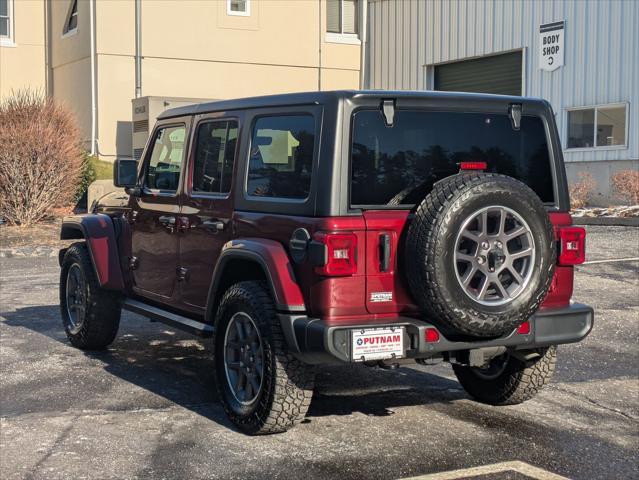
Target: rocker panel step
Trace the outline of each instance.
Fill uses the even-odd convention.
[[[129,311],[140,314],[152,320],[161,322],[173,327],[187,332],[193,334],[206,337],[212,335],[214,329],[212,325],[206,324],[162,309],[131,298],[124,299],[122,307]]]

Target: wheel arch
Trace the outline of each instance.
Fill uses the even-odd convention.
[[[124,290],[124,282],[113,220],[108,215],[100,214],[85,214],[64,217],[61,228],[60,240],[84,239],[91,258],[91,262],[101,287],[110,290]],[[67,249],[60,249],[59,260],[61,265]]]
[[[263,280],[268,286],[277,310],[287,312],[304,312],[306,309],[302,293],[294,274],[290,260],[282,244],[275,241],[262,239],[238,239],[227,242],[224,246],[217,262],[208,294],[206,316],[207,321],[213,323],[217,307],[225,291],[233,284],[241,281],[252,280]]]

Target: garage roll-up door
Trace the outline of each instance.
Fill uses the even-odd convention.
[[[435,90],[490,93],[509,95],[522,95],[522,55],[521,51],[444,64],[435,66],[434,78]]]

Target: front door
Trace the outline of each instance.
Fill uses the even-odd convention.
[[[170,303],[175,295],[176,272],[178,260],[178,219],[180,212],[179,192],[181,175],[185,157],[187,134],[187,123],[178,122],[157,126],[145,157],[145,164],[143,168],[142,194],[134,199],[131,214],[131,246],[132,256],[130,262],[134,291],[143,296]]]
[[[185,307],[200,313],[205,306],[214,268],[223,245],[231,239],[233,204],[231,192],[233,181],[233,172],[238,140],[238,120],[234,118],[220,117],[218,113],[216,118],[204,118],[198,123],[194,135],[193,150],[189,164],[191,173],[184,197],[181,221],[185,226],[180,241],[180,294]]]

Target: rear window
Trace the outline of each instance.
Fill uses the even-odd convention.
[[[286,198],[291,199],[304,199],[308,197],[310,189],[314,147],[314,135],[315,127],[313,115],[280,115],[282,116],[262,117],[256,121],[253,129],[247,183],[247,194],[252,196]]]
[[[381,111],[375,110],[356,111],[353,120],[351,184],[351,204],[362,206],[414,205],[422,200],[436,182],[459,171],[459,162],[472,161],[487,162],[488,171],[515,177],[532,188],[544,202],[554,202],[554,197],[549,152],[543,123],[540,117],[522,116],[520,131],[513,130],[508,114],[408,111],[396,110],[393,127],[386,127]]]

